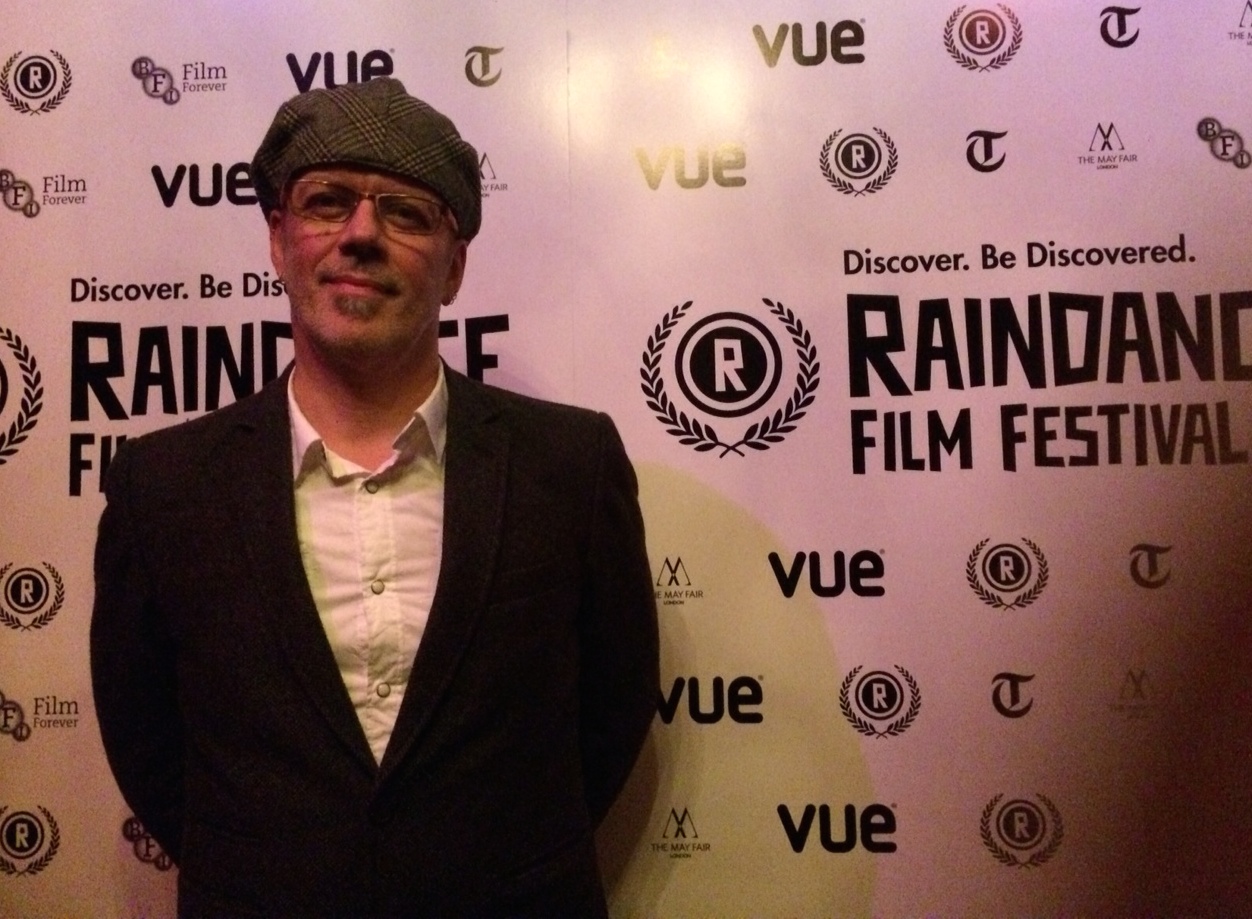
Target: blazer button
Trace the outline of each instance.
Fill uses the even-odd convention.
[[[383,593],[385,589],[385,583],[380,578],[372,582],[370,586],[371,591],[376,595]]]

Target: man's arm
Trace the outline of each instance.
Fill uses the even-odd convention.
[[[106,754],[120,790],[140,821],[176,863],[180,856],[183,816],[183,735],[178,703],[175,647],[166,622],[152,602],[153,573],[145,542],[145,521],[138,519],[132,496],[132,450],[124,447],[111,464],[106,483],[107,503],[99,525],[95,556],[95,598],[90,633],[90,656],[94,702]]]
[[[581,611],[581,738],[586,797],[593,824],[600,823],[624,784],[637,757],[654,716],[659,675],[657,617],[638,499],[636,477],[611,419],[602,415],[601,449]]]

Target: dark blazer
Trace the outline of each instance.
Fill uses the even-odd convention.
[[[656,615],[632,468],[608,416],[506,393],[450,371],[443,556],[437,590],[392,738],[380,765],[374,761],[330,651],[302,567],[295,527],[286,374],[257,394],[216,413],[128,442],[110,467],[96,553],[96,598],[91,629],[91,661],[96,710],[108,759],[127,803],[178,866],[181,916],[600,916],[606,913],[591,834],[627,777],[653,716],[658,683]]]

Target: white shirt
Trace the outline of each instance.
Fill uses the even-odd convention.
[[[345,685],[376,761],[381,761],[403,698],[415,655],[424,630],[439,575],[442,547],[447,391],[442,365],[435,388],[394,441],[392,455],[372,472],[330,451],[300,410],[289,383],[288,397],[292,434],[297,532],[304,569],[324,628]]]

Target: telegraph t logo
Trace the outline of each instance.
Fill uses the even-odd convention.
[[[1131,8],[1115,6],[1108,6],[1101,11],[1100,34],[1105,43],[1112,47],[1120,49],[1128,47],[1133,44],[1139,36],[1138,28],[1132,34],[1128,34],[1128,19],[1139,12],[1141,8]]]
[[[968,164],[978,172],[988,173],[998,170],[1004,163],[1006,154],[1000,153],[997,158],[994,146],[994,142],[1007,136],[1007,131],[998,132],[987,130],[976,130],[967,135],[967,142],[966,156]]]
[[[466,51],[465,75],[471,84],[478,87],[488,87],[494,85],[502,75],[502,69],[492,73],[491,56],[503,52],[503,47],[494,48],[483,46],[473,46]]]

